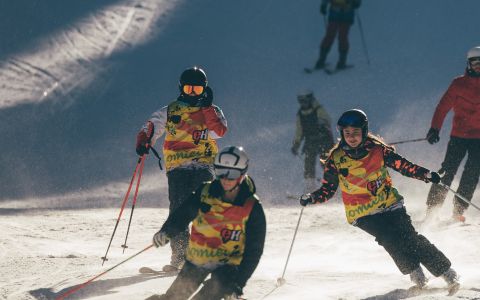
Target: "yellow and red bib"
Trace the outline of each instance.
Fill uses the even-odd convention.
[[[383,150],[380,145],[375,145],[364,158],[358,159],[352,159],[340,148],[335,151],[332,155],[335,166],[339,172],[339,183],[342,193],[342,198],[344,203],[347,221],[352,224],[358,218],[378,212],[393,205],[402,199],[397,190],[392,187],[392,180],[384,163]]]
[[[197,216],[192,223],[191,233],[186,255],[187,260],[196,265],[208,268],[225,264],[238,265],[242,262],[245,246],[245,228],[251,211],[254,205],[257,200],[254,195],[246,200],[243,206],[234,205],[212,196],[208,192],[211,184],[209,183],[204,186],[201,196],[202,207],[199,211]]]
[[[188,164],[193,161],[209,165],[214,163],[214,158],[218,151],[216,141],[210,137],[208,129],[206,125],[205,119],[200,107],[191,107],[180,101],[175,101],[168,106],[167,113],[166,135],[163,147],[163,152],[167,171],[179,166]]]

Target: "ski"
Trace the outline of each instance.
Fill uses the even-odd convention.
[[[339,68],[331,69],[325,68],[324,70],[326,74],[331,75],[333,75],[337,73],[338,72],[347,70],[353,68],[353,65],[347,65],[343,68],[337,69]]]
[[[410,297],[414,297],[424,295],[429,295],[442,294],[447,293],[447,296],[451,296],[458,292],[460,288],[460,284],[456,284],[451,286],[447,288],[428,288],[430,287],[418,288],[417,286],[413,286],[406,290],[406,295],[404,296]]]
[[[314,73],[314,72],[318,71],[325,70],[325,67],[329,65],[327,64],[325,64],[325,66],[323,68],[307,67],[304,68],[304,72],[308,74]]]
[[[161,275],[165,277],[170,276],[175,276],[180,272],[178,271],[170,271],[166,272],[166,271],[155,270],[149,267],[142,267],[139,269],[139,273],[143,274],[156,275]]]

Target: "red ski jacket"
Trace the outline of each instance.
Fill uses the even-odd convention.
[[[431,127],[439,130],[442,126],[445,117],[452,108],[454,112],[453,124],[451,134],[451,136],[460,137],[458,138],[476,139],[480,139],[480,77],[475,77],[464,75],[454,79],[446,92],[441,99],[437,106],[431,122]]]

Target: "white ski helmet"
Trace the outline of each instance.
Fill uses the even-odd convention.
[[[215,157],[214,166],[215,174],[217,178],[225,178],[229,179],[234,180],[239,178],[247,172],[249,160],[243,148],[244,147],[231,146],[227,146],[220,151]]]
[[[467,59],[469,60],[473,58],[480,57],[480,46],[476,46],[476,47],[470,49],[467,54]]]

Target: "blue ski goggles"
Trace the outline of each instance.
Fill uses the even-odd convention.
[[[214,172],[215,172],[215,176],[220,179],[224,179],[235,180],[241,177],[243,174],[242,170],[229,168],[215,167]]]

